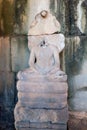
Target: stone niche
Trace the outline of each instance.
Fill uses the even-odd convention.
[[[61,28],[60,24],[56,19],[49,11],[43,10],[41,12],[36,15],[34,20],[31,25],[28,34],[28,46],[31,52],[30,55],[29,62],[29,66],[31,66],[23,71],[19,71],[17,76],[19,80],[18,80],[17,84],[18,96],[18,101],[15,107],[14,112],[15,122],[15,126],[16,130],[44,130],[67,130],[68,113],[67,96],[68,85],[67,84],[67,75],[60,68],[60,64],[59,53],[63,50],[65,45],[64,41],[65,39],[63,34],[59,33]]]

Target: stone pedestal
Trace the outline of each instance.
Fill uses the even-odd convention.
[[[17,103],[14,111],[15,119],[15,124],[16,130],[66,130],[67,128],[68,113],[67,100],[67,83],[65,82],[53,82],[45,81],[45,79],[42,83],[42,81],[38,82],[26,81],[21,81],[19,80],[17,84],[18,96],[18,103]]]

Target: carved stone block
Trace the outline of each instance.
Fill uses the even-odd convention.
[[[18,94],[18,102],[16,105],[14,113],[15,115],[15,125],[17,130],[23,129],[27,129],[31,130],[34,129],[38,129],[45,130],[43,129],[51,130],[49,129],[58,130],[66,130],[68,118],[68,114],[67,99],[67,89],[68,87],[66,82],[51,82],[45,81],[45,83],[44,83],[40,81],[39,83],[37,82],[20,81],[19,80],[17,84]]]
[[[53,93],[56,94],[54,93],[61,94],[67,93],[68,89],[68,86],[66,82],[43,82],[39,81],[39,83],[37,82],[21,81],[18,81],[17,84],[17,89],[19,92],[30,93],[28,92],[33,92],[37,93],[35,92],[40,93]]]
[[[20,106],[20,107],[17,108],[16,106],[16,110],[17,109],[15,113],[16,121],[16,122],[19,121],[23,121],[36,122],[43,123],[41,122],[46,122],[59,123],[62,124],[60,123],[65,124],[67,121],[68,117],[68,113],[65,111],[67,111],[67,107],[61,110],[53,110],[39,109],[29,109],[29,108],[25,106],[25,107]]]

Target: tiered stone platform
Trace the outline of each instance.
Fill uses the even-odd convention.
[[[67,130],[68,110],[67,103],[67,91],[68,87],[66,82],[50,82],[45,80],[38,82],[29,81],[25,81],[19,80],[17,84],[18,96],[18,103],[17,103],[14,111],[15,119],[15,124],[16,130]]]

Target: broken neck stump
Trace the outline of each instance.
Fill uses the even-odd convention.
[[[18,96],[18,101],[15,108],[14,112],[15,120],[15,126],[16,130],[67,130],[68,113],[67,98],[67,92],[68,88],[67,83],[67,76],[65,72],[61,71],[60,66],[59,54],[63,49],[65,45],[64,42],[64,35],[62,34],[52,34],[57,31],[56,29],[60,28],[60,25],[56,18],[46,11],[42,11],[41,13],[37,15],[29,31],[28,44],[29,49],[31,50],[29,62],[30,67],[25,70],[18,73],[18,78],[19,80],[17,84]],[[49,20],[49,16],[52,22],[48,24]],[[51,33],[49,33],[49,26],[51,30]],[[47,27],[47,23],[48,25],[48,30]],[[43,21],[42,22],[42,23],[39,22]],[[51,23],[51,28],[50,26]]]

